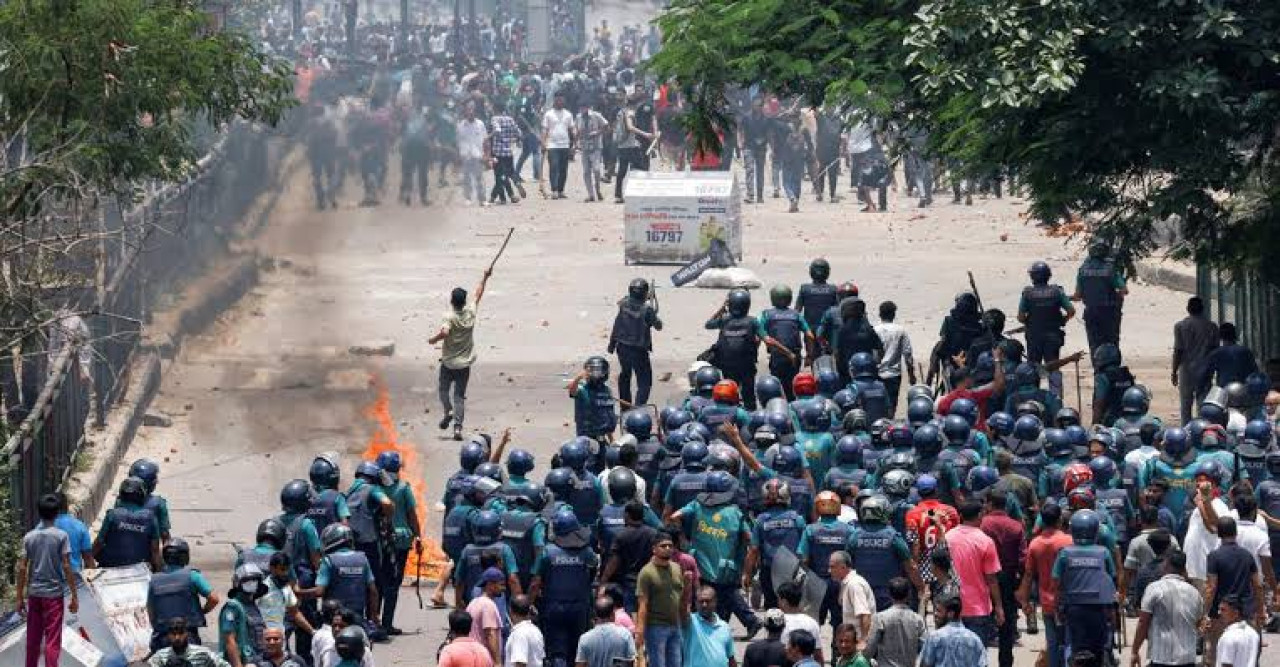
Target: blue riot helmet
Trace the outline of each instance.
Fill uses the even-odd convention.
[[[925,398],[932,402],[935,398],[932,388],[926,385],[917,384],[909,387],[906,393],[906,400],[909,402],[918,398]]]
[[[653,427],[653,421],[652,416],[648,410],[644,409],[633,409],[625,415],[623,427],[625,432],[632,435],[638,439],[648,439],[652,433]]]
[[[375,462],[369,461],[362,461],[357,467],[355,473],[355,477],[359,478],[363,478],[375,484],[380,483],[382,476],[382,472]]]
[[[809,401],[804,404],[799,411],[799,417],[801,428],[805,431],[812,433],[830,430],[830,415],[820,403],[816,401]]]
[[[877,366],[871,354],[864,352],[860,352],[851,356],[849,362],[849,370],[852,377],[860,379],[871,378],[875,378],[877,371]]]
[[[761,407],[749,414],[747,429],[744,435],[748,437],[761,427],[767,424],[767,420],[768,412]]]
[[[500,484],[503,483],[503,479],[501,467],[497,463],[489,462],[485,462],[478,466],[475,471],[475,476],[492,480]]]
[[[844,435],[836,444],[836,461],[838,465],[847,466],[857,466],[861,465],[863,444],[861,440],[855,436],[851,435]]]
[[[1229,419],[1229,414],[1225,408],[1214,403],[1205,402],[1200,407],[1198,416],[1212,424],[1216,424],[1222,426],[1226,426]]]
[[[871,423],[869,431],[872,438],[873,445],[888,445],[887,437],[889,430],[893,427],[893,422],[886,418],[880,418]]]
[[[899,423],[891,426],[885,437],[893,448],[898,449],[906,449],[912,447],[914,443],[913,434],[912,430],[905,425]]]
[[[772,375],[763,375],[758,377],[755,383],[755,389],[758,402],[762,405],[767,404],[769,400],[785,396],[784,388],[779,378]]]
[[[305,480],[295,479],[287,483],[282,489],[280,495],[280,501],[283,511],[295,514],[301,514],[307,512],[311,504],[311,489]]]
[[[681,453],[681,457],[684,467],[688,470],[695,471],[703,469],[705,465],[705,460],[708,455],[708,449],[706,444],[697,440],[687,440],[683,446]]]
[[[606,485],[610,497],[615,502],[620,504],[635,499],[637,492],[636,474],[628,468],[619,466],[612,469],[607,476]]]
[[[1088,464],[1093,476],[1093,482],[1096,487],[1100,489],[1104,489],[1111,488],[1118,472],[1118,468],[1114,460],[1105,456],[1091,458]]]
[[[1057,428],[1066,429],[1072,426],[1081,426],[1081,421],[1080,414],[1075,408],[1067,407],[1063,407],[1057,413],[1054,418],[1054,426]]]
[[[688,434],[690,438],[706,443],[710,443],[713,439],[714,435],[709,427],[702,423],[696,421],[688,424],[683,427]]]
[[[797,448],[783,445],[779,447],[776,454],[773,466],[774,470],[781,474],[794,476],[802,473],[803,469],[803,455]]]
[[[832,396],[832,401],[837,407],[842,416],[848,414],[849,411],[855,408],[858,402],[855,393],[847,388],[836,391]]]
[[[397,474],[401,471],[402,465],[402,458],[399,452],[392,450],[387,450],[378,454],[375,464],[380,470],[393,474]]]
[[[569,507],[562,507],[553,517],[551,521],[553,533],[557,536],[565,536],[574,534],[581,530],[581,525],[575,513]]]
[[[588,448],[582,443],[575,438],[563,444],[560,449],[560,464],[577,472],[582,472],[585,468],[589,452]]]
[[[936,456],[941,450],[943,446],[942,436],[938,428],[929,422],[917,428],[913,434],[913,445],[918,455],[926,457]]]
[[[467,473],[473,473],[475,468],[486,459],[484,448],[481,444],[474,442],[468,442],[462,446],[460,453],[460,466],[461,470]]]
[[[1015,409],[1015,416],[1020,417],[1027,415],[1033,415],[1044,425],[1047,416],[1045,406],[1042,402],[1035,400],[1029,400],[1018,403]]]
[[[589,384],[596,385],[604,384],[608,380],[610,371],[608,360],[601,356],[590,356],[583,365],[587,375],[587,381]]]
[[[676,413],[681,411],[680,407],[669,405],[661,408],[659,412],[659,417],[658,422],[665,431],[668,420]]]
[[[1102,343],[1092,352],[1092,358],[1093,364],[1096,370],[1104,370],[1112,367],[1119,366],[1122,362],[1122,356],[1119,347],[1113,343]]]
[[[922,396],[917,398],[911,399],[907,406],[907,421],[913,428],[917,428],[921,425],[933,419],[935,406],[932,400]]]
[[[576,487],[576,480],[573,471],[564,467],[551,470],[547,475],[544,481],[544,485],[554,496],[556,500],[568,502]]]
[[[1230,474],[1224,466],[1218,461],[1214,459],[1209,458],[1200,460],[1196,465],[1195,474],[1197,479],[1204,478],[1210,481],[1217,487],[1222,487],[1226,481],[1230,478]]]
[[[158,478],[160,470],[158,464],[151,459],[143,458],[137,460],[129,467],[128,477],[135,477],[142,480],[148,494],[154,493],[158,483]]]
[[[1040,419],[1032,415],[1025,415],[1018,418],[1014,424],[1012,434],[1015,440],[1025,442],[1036,441],[1041,437],[1043,430],[1043,426]]]
[[[1125,416],[1139,416],[1147,413],[1150,405],[1150,398],[1148,393],[1143,387],[1133,386],[1125,390],[1121,397],[1121,414]]]
[[[920,496],[925,498],[930,497],[936,493],[938,485],[937,478],[930,474],[926,473],[920,475],[915,482],[915,487]]]
[[[1019,389],[1028,388],[1038,388],[1040,381],[1039,369],[1033,364],[1023,362],[1015,368],[1014,375],[1014,386]]]
[[[699,502],[711,506],[719,506],[732,503],[735,499],[737,488],[737,481],[729,472],[722,470],[711,471],[707,476],[705,484],[705,490],[698,498]]]
[[[1036,261],[1028,268],[1028,274],[1031,280],[1034,285],[1043,285],[1047,284],[1052,274],[1049,265],[1042,261]]]
[[[1265,449],[1270,446],[1274,438],[1274,430],[1272,426],[1268,421],[1262,419],[1250,420],[1246,425],[1243,436],[1243,441],[1254,444],[1260,448]]]
[[[726,302],[728,313],[733,317],[742,317],[747,315],[751,306],[751,295],[746,289],[736,288],[729,292]]]
[[[962,397],[955,400],[951,403],[948,412],[948,416],[958,416],[963,417],[971,428],[976,426],[980,416],[980,409],[976,402],[971,399]]]
[[[1070,520],[1070,532],[1073,539],[1077,544],[1092,544],[1096,541],[1101,525],[1100,517],[1094,510],[1088,509],[1074,511]]]
[[[973,366],[972,375],[975,385],[982,385],[990,383],[994,379],[995,369],[995,363],[994,359],[989,351],[980,352]]]
[[[1084,458],[1088,456],[1090,437],[1088,431],[1079,425],[1073,425],[1062,429],[1071,445],[1072,451],[1072,455],[1078,458]]]
[[[979,465],[970,470],[966,480],[966,488],[972,493],[978,493],[985,490],[994,485],[1000,480],[1000,476],[996,469],[985,465]]]
[[[1191,448],[1191,444],[1189,436],[1185,429],[1174,427],[1164,429],[1162,436],[1162,445],[1163,453],[1171,460],[1180,460]]]
[[[694,387],[697,394],[709,397],[716,384],[723,379],[721,371],[717,368],[713,366],[706,366],[696,371],[694,378]]]
[[[946,440],[948,445],[963,445],[967,443],[970,435],[971,429],[969,423],[964,417],[952,414],[943,419],[942,432]]]
[[[792,434],[794,430],[794,425],[789,414],[781,412],[770,412],[767,416],[767,425],[771,426],[780,437]]]
[[[815,372],[818,393],[823,396],[829,397],[833,397],[835,393],[841,390],[841,381],[839,375],[834,368],[822,368]]]
[[[664,428],[666,433],[670,434],[681,428],[683,425],[694,421],[695,417],[692,413],[686,410],[675,409],[664,418]]]
[[[758,451],[764,451],[773,445],[778,443],[779,437],[775,428],[772,425],[766,424],[752,432],[752,443]]]
[[[1043,431],[1045,443],[1045,450],[1049,457],[1054,458],[1073,457],[1074,451],[1070,437],[1064,429],[1052,428],[1048,428]]]
[[[535,466],[534,456],[529,451],[522,449],[515,449],[508,454],[507,463],[507,470],[510,475],[519,477],[523,477],[533,470]]]
[[[1191,447],[1196,448],[1200,446],[1204,432],[1208,429],[1211,424],[1208,420],[1200,418],[1195,418],[1188,422],[1183,427],[1187,433]]]
[[[472,533],[474,541],[477,545],[486,546],[497,542],[501,535],[501,522],[499,514],[490,510],[481,510],[472,521]]]
[[[990,415],[987,420],[987,426],[993,435],[1000,437],[1008,436],[1013,433],[1015,422],[1014,418],[1007,412],[999,411]]]
[[[319,488],[335,488],[339,485],[341,476],[340,471],[332,459],[327,456],[318,456],[313,460],[309,469],[309,478],[312,484]]]
[[[1123,453],[1120,449],[1117,439],[1113,430],[1106,427],[1099,426],[1089,435],[1089,443],[1098,442],[1102,445],[1106,456],[1119,460],[1123,458]]]

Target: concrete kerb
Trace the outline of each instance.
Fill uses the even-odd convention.
[[[1192,294],[1196,294],[1197,281],[1194,267],[1178,265],[1173,267],[1156,262],[1140,261],[1135,266],[1136,277],[1144,282],[1173,290]]]

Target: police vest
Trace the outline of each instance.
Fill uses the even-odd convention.
[[[615,400],[607,386],[603,384],[596,386],[587,383],[584,388],[587,393],[587,399],[585,404],[580,400],[575,402],[575,420],[577,428],[577,434],[593,438],[613,433],[616,423]]]
[[[330,578],[325,590],[325,599],[333,599],[339,601],[346,609],[354,611],[363,617],[366,613],[367,601],[367,581],[370,565],[364,553],[347,549],[331,553],[326,556],[329,566]]]
[[[769,478],[755,472],[747,471],[745,474],[744,485],[747,497],[748,508],[752,514],[759,514],[765,511],[764,498],[764,486],[767,482]]]
[[[647,304],[643,301],[638,302],[630,298],[625,298],[619,304],[619,309],[614,321],[611,338],[617,344],[648,350],[652,349],[650,327],[646,320]]]
[[[678,511],[690,502],[696,499],[698,495],[706,491],[707,472],[683,472],[673,477],[668,492],[671,501],[670,508],[674,511]]]
[[[235,609],[240,617],[246,625],[247,633],[251,641],[251,647],[240,647],[241,655],[246,655],[255,658],[262,655],[264,651],[264,644],[263,637],[266,627],[260,609],[254,604],[245,604],[236,598],[227,599],[224,609],[229,608]]]
[[[762,563],[766,568],[771,564],[778,548],[784,546],[795,555],[803,533],[804,519],[792,509],[768,509],[757,517],[756,522],[761,538],[761,551]]]
[[[587,606],[593,578],[591,552],[587,547],[567,549],[555,544],[549,544],[545,550],[542,575],[543,591],[542,596],[548,603],[558,603],[562,605]]]
[[[603,501],[600,493],[596,485],[596,478],[588,473],[577,474],[574,484],[574,488],[570,501],[577,516],[582,526],[594,528],[603,506]]]
[[[803,308],[803,317],[812,329],[816,329],[820,323],[823,315],[831,308],[837,304],[838,297],[836,285],[828,283],[808,283],[800,287],[799,298]]]
[[[1033,285],[1024,288],[1022,295],[1027,311],[1027,318],[1026,325],[1028,334],[1032,335],[1049,333],[1061,329],[1064,323],[1061,305],[1063,294],[1062,288],[1057,285]]]
[[[1129,538],[1129,524],[1128,517],[1129,497],[1127,492],[1120,488],[1110,488],[1096,490],[1096,507],[1109,515],[1118,542],[1123,545],[1127,543]]]
[[[202,627],[206,625],[205,617],[202,611],[199,598],[192,588],[191,579],[193,570],[189,567],[183,567],[173,571],[153,574],[149,582],[148,595],[148,606],[152,617],[158,625],[164,625],[168,619],[184,618],[190,627]]]
[[[802,351],[803,343],[803,334],[801,324],[800,314],[792,309],[787,308],[783,309],[769,309],[763,312],[766,333],[792,352],[798,354]],[[780,354],[771,349],[770,354]]]
[[[1114,263],[1108,260],[1089,258],[1081,265],[1078,274],[1081,294],[1084,304],[1088,307],[1113,307],[1118,305],[1118,294],[1114,287],[1115,269]]]
[[[530,574],[537,555],[537,548],[534,542],[534,530],[542,518],[536,513],[519,510],[510,510],[501,514],[501,534],[502,542],[512,549],[521,575],[526,576]]]
[[[1064,565],[1059,588],[1059,594],[1062,605],[1112,605],[1115,601],[1116,592],[1115,585],[1107,571],[1105,563],[1107,551],[1103,547],[1095,545],[1073,545],[1064,548],[1059,556]]]
[[[270,560],[276,551],[273,549],[269,551],[262,551],[256,548],[250,548],[239,551],[239,560],[241,564],[253,565],[257,567],[261,572],[265,574],[270,572]]]
[[[1041,471],[1045,481],[1044,487],[1046,491],[1044,495],[1046,500],[1053,499],[1055,500],[1064,497],[1065,468],[1066,464],[1047,462]]]
[[[451,559],[457,561],[463,549],[471,540],[470,520],[478,510],[472,505],[458,505],[449,511],[444,520],[442,531],[442,548]]]
[[[1271,475],[1265,464],[1265,451],[1250,443],[1242,443],[1236,447],[1235,453],[1237,461],[1236,477],[1241,477],[1240,471],[1247,473],[1249,479],[1256,485],[1261,482],[1271,479]]]
[[[311,519],[318,532],[323,533],[324,528],[338,521],[337,505],[339,493],[336,489],[326,489],[313,495],[310,507],[307,512],[307,516]]]
[[[863,467],[872,474],[879,476],[879,472],[880,464],[893,453],[893,449],[886,447],[882,448],[876,447],[863,450]]]
[[[503,544],[499,542],[485,545],[474,544],[466,545],[461,554],[461,562],[466,565],[464,569],[465,575],[457,584],[458,589],[462,591],[465,600],[470,601],[472,597],[471,593],[478,584],[481,576],[485,570],[482,564],[486,558],[496,559],[498,569],[505,571],[504,551]]]
[[[1126,455],[1130,452],[1140,448],[1142,444],[1140,434],[1142,426],[1152,420],[1146,416],[1134,417],[1122,416],[1113,421],[1114,427],[1122,432],[1122,454]]]
[[[459,470],[452,475],[447,481],[445,486],[444,503],[446,513],[451,510],[458,503],[465,488],[465,481],[469,477],[469,473]]]
[[[378,510],[377,506],[372,500],[371,495],[374,488],[372,484],[364,482],[356,489],[348,493],[347,501],[351,514],[349,521],[349,525],[354,534],[356,544],[366,544],[376,542],[378,537],[375,514]]]
[[[1041,442],[1037,441],[1016,442],[1015,447],[1008,449],[1012,455],[1011,471],[1027,479],[1033,484],[1038,484],[1040,474],[1047,462]]]
[[[1273,517],[1280,516],[1280,483],[1276,480],[1273,479],[1260,482],[1256,488],[1259,508]],[[1280,530],[1272,528],[1268,528],[1268,533],[1274,538],[1280,538]]]
[[[1106,410],[1102,420],[1104,424],[1111,423],[1121,414],[1121,403],[1122,397],[1126,390],[1135,386],[1135,379],[1126,366],[1114,366],[1101,371],[1109,379],[1110,385],[1105,399]]]
[[[829,562],[831,554],[845,549],[854,530],[851,525],[840,521],[828,522],[819,521],[809,527],[808,548],[809,568],[820,577],[826,579],[830,579]]]
[[[686,402],[685,409],[694,415],[699,415],[704,408],[714,405],[714,402],[711,398],[698,395],[690,395]]]
[[[718,404],[714,404],[703,409],[698,415],[698,421],[710,429],[713,433],[717,433],[719,426],[726,424],[737,425],[737,420],[738,412],[735,406]]]
[[[716,351],[716,365],[723,370],[732,371],[750,368],[755,366],[758,342],[755,318],[748,316],[730,317],[723,322],[719,334]]]
[[[894,550],[894,544],[897,534],[892,527],[886,525],[875,528],[868,526],[855,529],[849,540],[848,546],[851,551],[859,573],[866,579],[875,594],[878,610],[886,609],[892,602],[888,592],[888,582],[901,574],[901,565]]]
[[[816,494],[814,488],[807,479],[779,474],[778,478],[785,482],[790,490],[791,508],[807,519],[811,516]]]
[[[856,388],[857,401],[867,414],[868,423],[888,416],[889,399],[887,390],[883,382],[878,380],[856,379],[852,382]]]
[[[980,457],[974,450],[966,448],[956,449],[948,446],[939,455],[939,460],[955,469],[958,478],[962,486],[966,486],[969,471],[978,465]]]
[[[636,448],[637,453],[636,472],[645,482],[646,489],[653,489],[666,453],[660,441],[656,438],[648,438],[637,443]]]
[[[304,523],[308,518],[305,513],[299,514],[291,518],[285,512],[276,517],[280,522],[286,526],[286,540],[282,551],[289,555],[294,568],[298,571],[299,578],[304,580],[305,587],[311,587],[314,583],[313,579],[314,573],[308,547],[305,540],[300,534]]]
[[[626,524],[625,520],[624,505],[611,504],[606,506],[600,511],[599,522],[601,553],[608,554],[615,538],[622,531]]]
[[[859,468],[837,466],[827,471],[823,483],[823,489],[838,492],[844,485],[851,485],[862,488],[865,484],[868,474],[866,470]]]
[[[133,509],[124,507],[116,507],[107,511],[112,523],[104,539],[104,545],[102,557],[98,559],[100,567],[118,567],[150,562],[151,556],[151,546],[155,529],[156,517],[154,511],[141,507]]]

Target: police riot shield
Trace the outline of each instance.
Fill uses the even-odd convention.
[[[775,595],[783,582],[794,581],[800,583],[802,590],[801,611],[816,619],[826,594],[827,582],[803,566],[799,558],[786,546],[780,546],[774,555],[770,572]]]

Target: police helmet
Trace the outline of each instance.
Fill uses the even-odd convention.
[[[1046,453],[1052,458],[1059,458],[1073,456],[1074,450],[1071,441],[1067,433],[1064,429],[1052,428],[1043,429],[1043,434]]]
[[[812,373],[806,372],[801,372],[794,377],[792,383],[793,393],[798,397],[809,397],[817,394],[817,383],[816,378]]]
[[[1125,390],[1121,398],[1121,414],[1127,416],[1139,416],[1147,413],[1149,409],[1150,400],[1147,392],[1136,385]]]
[[[717,383],[713,389],[712,398],[717,404],[731,405],[736,406],[740,401],[740,395],[738,383],[733,380],[725,379]]]
[[[781,381],[775,376],[771,375],[763,375],[758,377],[755,383],[755,390],[759,404],[767,404],[770,399],[783,397],[785,394]]]
[[[1097,487],[1105,489],[1111,488],[1118,472],[1117,464],[1110,458],[1106,456],[1093,457],[1089,462],[1088,466],[1091,472],[1093,482]]]
[[[692,422],[695,418],[693,414],[686,410],[678,409],[674,409],[663,418],[663,424],[666,433],[671,434],[680,428],[685,424]]]
[[[729,292],[726,300],[729,314],[734,317],[741,317],[746,316],[750,309],[751,303],[751,298],[750,294],[747,290],[740,288],[735,288]]]
[[[146,501],[147,494],[145,488],[145,482],[137,477],[130,476],[121,482],[118,493],[118,498],[123,501],[141,505]]]
[[[817,370],[815,375],[818,393],[823,396],[833,398],[835,394],[841,390],[841,381],[837,372],[832,368],[824,368]]]
[[[1117,440],[1115,434],[1112,429],[1099,426],[1089,435],[1089,443],[1098,442],[1102,444],[1106,456],[1118,459],[1122,458],[1122,453],[1117,445]]]
[[[482,546],[486,546],[495,543],[501,536],[501,522],[499,514],[491,510],[482,510],[477,513],[472,521],[472,533],[475,543]]]
[[[179,537],[171,537],[170,541],[163,546],[162,551],[162,558],[165,564],[180,567],[184,567],[189,563],[190,555],[190,549],[188,543],[183,539]]]
[[[705,496],[700,497],[700,501],[715,505],[727,504],[733,501],[737,490],[737,481],[729,472],[722,470],[708,472],[705,483]]]
[[[648,298],[649,294],[649,284],[644,278],[633,278],[628,285],[628,296],[633,299],[638,301],[642,301]]]
[[[1164,455],[1170,460],[1180,460],[1191,448],[1190,438],[1186,430],[1181,428],[1173,427],[1165,429],[1162,434],[1162,447]]]
[[[243,563],[233,571],[233,586],[243,591],[247,588],[246,584],[252,585],[256,584],[255,591],[249,594],[255,599],[261,597],[266,591],[266,574],[257,564],[251,563]]]
[[[1064,492],[1068,493],[1077,488],[1091,485],[1093,480],[1092,472],[1089,466],[1083,463],[1072,463],[1063,469],[1063,488]]]
[[[681,452],[681,457],[683,464],[686,469],[694,471],[703,469],[705,466],[705,460],[708,455],[708,449],[706,444],[698,440],[688,440],[683,446]]]
[[[149,494],[154,492],[158,483],[159,471],[159,465],[153,460],[146,458],[142,458],[133,462],[129,469],[128,476],[137,478],[143,480],[147,493]]]
[[[1054,426],[1058,428],[1065,429],[1071,426],[1080,426],[1081,422],[1081,418],[1079,413],[1075,408],[1067,407],[1063,407],[1057,413],[1054,418]]]
[[[460,466],[461,470],[467,473],[473,473],[476,467],[486,459],[483,446],[478,443],[472,442],[468,442],[463,445],[460,451]]]
[[[779,437],[776,429],[770,424],[766,424],[753,431],[752,436],[752,441],[756,448],[760,450],[765,450],[779,441]]]
[[[968,398],[961,397],[953,401],[950,406],[948,412],[948,416],[959,416],[964,418],[970,427],[975,427],[980,415],[980,409],[976,402]]]
[[[845,388],[837,391],[832,394],[831,400],[836,406],[842,416],[847,415],[849,411],[855,408],[858,403],[856,395],[852,390]]]
[[[380,470],[394,474],[400,472],[402,467],[402,458],[399,452],[392,450],[387,450],[378,454],[375,464]]]
[[[854,408],[846,412],[842,421],[842,426],[846,433],[866,432],[868,425],[867,421],[868,417],[866,411],[860,408]]]
[[[907,406],[907,420],[910,425],[917,428],[921,425],[931,420],[934,415],[934,403],[931,399],[921,396],[910,400]]]
[[[873,445],[888,445],[888,438],[889,431],[893,427],[893,422],[887,418],[880,418],[871,423],[869,432],[872,438]]]
[[[863,443],[858,437],[851,435],[844,435],[836,444],[836,461],[838,465],[851,466],[857,466],[861,464]]]
[[[713,366],[707,366],[702,368],[697,371],[694,377],[694,388],[700,394],[709,395],[717,383],[723,378],[720,370]]]
[[[936,456],[941,450],[943,446],[942,436],[938,428],[931,423],[926,423],[915,430],[913,437],[913,445],[918,455],[928,457]]]
[[[990,382],[994,379],[995,367],[995,362],[990,352],[982,350],[979,354],[973,366],[972,375],[975,384],[986,384]]]
[[[1229,480],[1230,474],[1220,462],[1214,459],[1209,458],[1200,460],[1196,465],[1195,474],[1196,478],[1204,478],[1210,481],[1216,486],[1221,487]]]
[[[257,528],[255,538],[258,544],[266,543],[278,550],[284,547],[287,536],[287,528],[283,523],[274,518],[269,518],[259,523]]]
[[[841,504],[840,497],[834,492],[828,490],[818,493],[815,500],[815,510],[819,516],[837,516],[840,512]]]
[[[349,626],[344,628],[334,637],[335,651],[342,660],[360,664],[366,651],[364,640],[364,634],[358,626]]]
[[[724,471],[735,475],[739,472],[740,463],[735,450],[721,442],[708,446],[708,454],[704,461],[705,466],[708,471]]]
[[[909,402],[918,398],[925,398],[932,402],[934,399],[934,392],[928,385],[916,384],[907,389],[906,397]]]
[[[557,537],[570,535],[576,533],[581,529],[581,525],[575,513],[568,507],[561,507],[553,517],[551,524],[553,532]]]
[[[1122,357],[1120,349],[1115,343],[1102,343],[1093,352],[1092,359],[1095,369],[1102,370],[1120,365],[1122,361]]]
[[[772,429],[775,435],[780,438],[794,433],[794,425],[790,413],[778,412],[769,412],[766,417],[766,426]]]
[[[888,504],[883,496],[876,495],[864,500],[860,507],[860,518],[863,523],[884,524],[888,524],[890,512]]]
[[[625,467],[620,466],[612,469],[607,476],[607,488],[610,496],[615,503],[624,503],[635,498],[637,491],[636,475],[633,471]]]
[[[886,475],[888,471],[899,470],[914,474],[916,471],[916,460],[914,455],[908,452],[895,452],[883,460],[881,467]]]
[[[947,441],[948,445],[963,445],[967,443],[969,438],[971,429],[968,421],[963,417],[952,414],[943,419],[942,431]]]
[[[896,423],[889,428],[885,437],[891,446],[896,449],[906,449],[912,447],[914,443],[914,438],[913,431],[905,425],[900,423]]]
[[[713,438],[713,434],[708,426],[700,422],[695,421],[685,425],[683,428],[689,439],[699,441],[705,443],[710,443]]]
[[[377,483],[381,480],[382,472],[376,463],[369,461],[362,461],[357,467],[355,473],[355,478],[363,478],[372,482]]]
[[[478,477],[492,480],[501,484],[503,481],[501,468],[497,463],[489,462],[485,462],[476,467],[474,474]]]
[[[1243,441],[1255,444],[1259,447],[1265,449],[1272,443],[1274,436],[1274,430],[1272,424],[1266,420],[1262,419],[1256,419],[1248,422],[1244,430]]]
[[[497,492],[501,489],[501,483],[489,477],[477,475],[471,477],[473,482],[468,493],[469,498],[477,507],[481,507]]]
[[[785,507],[790,507],[790,487],[785,481],[777,478],[773,478],[766,481],[763,487],[764,503],[766,507],[774,506]]]
[[[557,500],[563,501],[567,501],[572,494],[575,488],[575,476],[572,470],[562,467],[551,470],[547,475],[544,481],[544,486],[551,491]]]
[[[915,482],[915,487],[919,495],[926,498],[931,497],[936,493],[938,485],[937,479],[931,474],[926,473],[920,475]]]
[[[1079,544],[1093,544],[1097,538],[1101,524],[1100,516],[1092,509],[1082,509],[1073,513],[1070,520],[1070,530],[1073,540]]]
[[[830,430],[830,415],[822,404],[816,401],[810,401],[802,405],[798,415],[802,429],[807,432],[813,433],[818,432]]]
[[[749,441],[755,432],[755,431],[768,423],[768,412],[763,408],[759,408],[748,414],[748,423],[745,431],[742,435]]]
[[[808,271],[811,279],[818,282],[826,281],[830,275],[830,264],[825,258],[818,258],[811,261]]]
[[[915,482],[915,478],[914,474],[906,470],[895,469],[886,472],[881,481],[881,487],[885,493],[899,498],[908,496],[912,487]]]
[[[1003,437],[1013,433],[1015,426],[1015,420],[1008,412],[1000,411],[990,415],[987,420],[987,426],[994,435]]]
[[[793,475],[801,473],[803,465],[803,455],[796,447],[785,445],[779,447],[776,454],[773,468],[779,473],[787,475]]]
[[[306,512],[309,508],[311,503],[311,487],[305,480],[295,479],[283,486],[280,493],[280,502],[283,511],[295,514]]]
[[[585,467],[589,453],[587,447],[576,439],[563,443],[559,452],[561,465],[569,468],[575,471],[581,472]]]
[[[336,488],[340,482],[340,471],[333,461],[329,458],[325,456],[319,456],[313,459],[309,469],[309,478],[312,484],[321,488]]]
[[[855,378],[861,378],[874,377],[877,371],[877,367],[871,354],[864,352],[859,352],[851,356],[849,362],[849,367],[850,375]]]
[[[1020,417],[1027,415],[1033,415],[1043,424],[1046,418],[1046,411],[1045,406],[1042,402],[1035,400],[1027,400],[1019,403],[1015,409],[1015,416]]]
[[[970,492],[977,493],[983,491],[997,483],[1000,478],[999,474],[994,468],[984,465],[980,465],[971,469],[965,481],[966,487]]]
[[[588,382],[594,384],[601,384],[607,381],[609,377],[609,364],[607,359],[601,356],[596,355],[588,358],[584,365]]]
[[[507,470],[510,475],[518,477],[524,477],[534,469],[535,465],[534,457],[532,453],[523,449],[515,449],[508,454],[507,461]]]
[[[1062,429],[1066,434],[1067,439],[1071,444],[1073,456],[1079,457],[1087,457],[1090,438],[1088,431],[1081,426],[1077,425],[1073,425]]]
[[[1033,364],[1025,362],[1017,365],[1014,372],[1014,383],[1017,388],[1034,388],[1039,387],[1040,377],[1038,368]]]
[[[1012,434],[1015,439],[1024,442],[1034,441],[1038,440],[1041,436],[1043,429],[1041,420],[1033,415],[1026,415],[1018,417],[1013,427]]]
[[[1267,374],[1260,372],[1255,372],[1248,375],[1245,381],[1247,392],[1249,396],[1254,404],[1260,404],[1271,389],[1271,382]]]
[[[1240,408],[1245,407],[1248,403],[1248,391],[1246,385],[1242,382],[1238,381],[1234,381],[1227,384],[1224,388],[1226,391],[1228,399],[1228,407],[1233,408]]]
[[[323,530],[321,536],[322,547],[325,554],[329,554],[340,549],[353,547],[354,541],[354,534],[351,528],[341,523],[332,523]]]
[[[1228,423],[1229,415],[1226,409],[1214,403],[1205,402],[1200,406],[1199,413],[1199,417],[1213,424],[1224,426]]]
[[[774,308],[788,308],[792,302],[792,291],[789,286],[782,284],[776,284],[770,288],[770,301]]]
[[[1087,510],[1094,510],[1096,507],[1096,493],[1092,486],[1085,486],[1075,487],[1066,496],[1068,506],[1072,511]]]
[[[1051,270],[1047,263],[1040,261],[1036,261],[1028,268],[1028,274],[1033,283],[1037,285],[1043,285],[1047,283],[1051,276]]]
[[[634,436],[638,439],[647,439],[651,435],[653,427],[653,418],[649,411],[644,409],[635,409],[628,412],[624,419],[623,427],[625,432]]]

